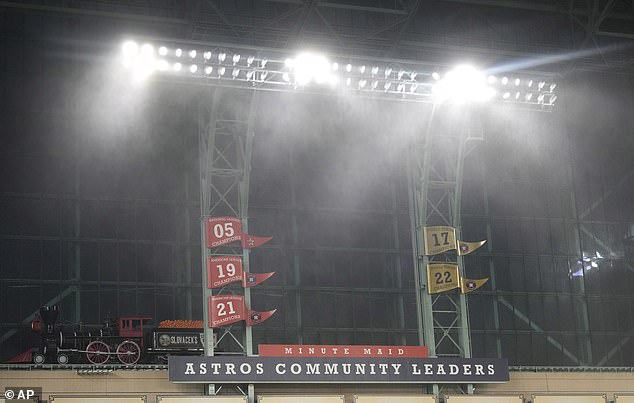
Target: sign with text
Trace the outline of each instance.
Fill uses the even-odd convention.
[[[258,351],[260,356],[295,357],[374,357],[378,358],[385,357],[418,358],[424,358],[428,357],[428,348],[425,346],[379,346],[357,345],[292,345],[270,344],[259,344]]]
[[[277,310],[273,310],[264,312],[260,312],[249,310],[245,307],[244,296],[234,295],[220,295],[209,297],[209,327],[216,327],[228,325],[245,319],[247,326],[251,326],[259,324],[271,317]]]
[[[427,265],[427,285],[429,294],[439,293],[453,289],[460,288],[460,278],[457,264],[449,263],[440,264],[438,263],[431,263]]]
[[[271,237],[259,237],[250,235],[242,232],[242,226],[241,221],[238,217],[222,216],[218,217],[208,217],[205,219],[206,227],[206,247],[213,248],[240,241],[243,248],[254,248],[262,245],[272,239]]]
[[[275,274],[275,272],[263,273],[248,273],[243,271],[242,258],[238,256],[216,256],[208,258],[207,262],[208,284],[208,288],[217,288],[222,287],[234,282],[241,281],[244,288],[253,287],[261,283]]]
[[[168,361],[170,382],[218,383],[304,383],[308,382],[323,383],[477,383],[504,382],[509,380],[508,362],[504,359],[422,358],[341,358],[334,360],[328,357],[318,358],[295,357],[201,356],[170,356]]]
[[[451,250],[456,249],[456,241],[455,228],[446,226],[433,226],[431,227],[424,227],[424,232],[423,234],[425,255],[436,255]]]

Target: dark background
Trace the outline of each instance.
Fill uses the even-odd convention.
[[[419,60],[444,66],[467,59],[488,66],[505,66],[546,56],[557,62],[530,67],[557,74],[559,99],[551,114],[492,106],[481,113],[485,140],[465,161],[462,234],[465,240],[488,239],[488,246],[465,258],[469,278],[493,277],[486,286],[468,296],[474,357],[508,357],[510,365],[569,366],[634,366],[634,119],[634,56],[631,32],[634,9],[631,2],[518,2],[515,9],[493,2],[487,7],[472,1],[372,2],[380,11],[366,9],[367,3],[340,2],[340,7],[300,5],[277,1],[42,1],[2,3],[0,15],[0,337],[15,328],[19,331],[0,344],[0,357],[7,358],[30,346],[29,331],[20,323],[37,308],[61,294],[61,321],[99,323],[109,315],[141,314],[163,319],[201,319],[198,151],[198,107],[207,88],[158,79],[141,88],[130,86],[114,66],[122,38],[138,35],[262,46],[291,51],[312,44],[338,54]],[[254,331],[254,342],[322,344],[418,344],[405,160],[409,136],[422,132],[429,105],[296,93],[261,93],[258,98],[250,202],[250,233],[275,238],[251,254],[253,272],[277,271],[275,276],[253,290],[253,306],[260,310],[279,308],[278,313]],[[603,257],[588,271],[579,261],[598,252]],[[81,310],[74,309],[79,295]]]

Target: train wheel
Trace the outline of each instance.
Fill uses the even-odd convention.
[[[103,364],[108,361],[110,352],[108,345],[101,341],[97,340],[88,344],[86,348],[86,357],[91,364],[99,365]]]
[[[66,354],[65,354],[62,353],[57,356],[57,362],[62,365],[65,365],[69,363],[69,356]]]
[[[44,363],[45,361],[45,357],[43,354],[37,353],[33,355],[33,361],[34,363],[39,365]]]
[[[121,363],[127,365],[132,365],[138,362],[140,358],[141,354],[141,350],[138,344],[130,340],[126,340],[118,345],[116,352],[118,358]]]

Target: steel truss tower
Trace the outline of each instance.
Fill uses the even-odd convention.
[[[423,137],[414,138],[414,147],[410,147],[409,174],[410,211],[415,271],[416,296],[419,338],[421,345],[427,345],[431,357],[471,357],[471,344],[466,295],[457,290],[431,295],[427,290],[427,263],[454,262],[458,264],[460,277],[464,276],[465,269],[463,257],[450,253],[433,256],[425,256],[423,238],[423,227],[428,226],[442,225],[456,228],[456,238],[460,239],[461,198],[465,157],[474,149],[482,138],[482,131],[479,124],[474,118],[476,114],[463,110],[469,106],[461,105],[450,107],[433,104]],[[467,385],[466,393],[473,394],[473,385]],[[439,394],[439,385],[433,385],[433,394]]]
[[[248,233],[248,218],[249,184],[254,128],[256,90],[228,90],[215,86],[210,100],[206,99],[202,104],[199,115],[199,144],[201,199],[201,222],[202,292],[204,304],[204,347],[206,356],[213,356],[220,345],[224,354],[253,355],[252,331],[250,327],[243,324],[234,324],[220,328],[215,338],[209,324],[209,298],[214,294],[244,294],[246,308],[250,310],[250,289],[239,286],[229,286],[213,291],[207,288],[207,258],[214,255],[233,255],[243,257],[243,272],[249,272],[249,250],[236,247],[223,246],[211,249],[206,247],[205,218],[215,216],[234,216],[240,219],[244,233]],[[236,386],[243,394],[248,393],[250,403],[254,402],[254,386],[250,384],[246,393],[243,388]],[[223,386],[210,384],[205,392],[212,395],[219,393]]]

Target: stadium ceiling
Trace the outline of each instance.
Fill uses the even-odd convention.
[[[459,61],[458,57],[479,61],[490,65],[525,59],[540,59],[544,62],[530,64],[531,68],[545,72],[595,71],[634,75],[634,2],[630,0],[308,0],[198,0],[170,1],[111,0],[72,2],[61,0],[20,1],[0,1],[0,8],[12,13],[60,14],[71,17],[118,20],[120,29],[133,27],[131,34],[142,34],[181,40],[294,50],[309,46],[318,46],[331,54],[404,59],[449,64]]]

